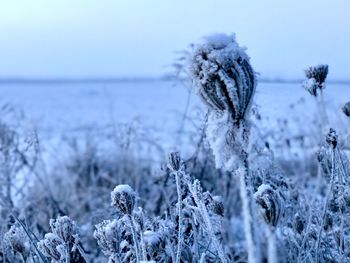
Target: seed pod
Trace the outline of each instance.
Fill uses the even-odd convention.
[[[257,203],[260,207],[262,211],[262,214],[266,222],[272,226],[276,226],[278,222],[281,212],[281,199],[279,194],[269,185],[264,184],[260,186],[259,187],[257,191],[254,195]]]
[[[59,217],[56,219],[51,219],[50,222],[50,226],[52,230],[52,232],[58,236],[60,238],[66,243],[74,243],[75,236],[77,235],[77,227],[74,221],[67,216],[62,216],[64,217]]]
[[[334,149],[336,148],[337,144],[337,139],[338,137],[336,131],[334,129],[330,128],[329,132],[326,136],[326,142]]]
[[[172,172],[176,172],[180,170],[181,164],[181,158],[179,152],[171,152],[168,156],[168,167]]]
[[[235,39],[235,35],[229,35],[219,34],[206,38],[204,43],[196,47],[191,60],[191,77],[198,94],[211,110],[218,112],[228,111],[235,122],[239,122],[239,120],[244,119],[246,113],[250,108],[256,85],[256,81],[254,72],[244,48],[239,47]]]
[[[350,102],[347,102],[347,104],[346,102],[342,108],[342,110],[346,116],[350,117]]]
[[[134,208],[136,199],[136,195],[133,189],[128,185],[117,185],[111,193],[111,205],[116,207],[122,214],[131,214]]]

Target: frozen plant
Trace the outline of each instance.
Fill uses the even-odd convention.
[[[23,262],[27,262],[27,260],[30,254],[30,243],[29,239],[27,235],[21,226],[13,225],[12,225],[10,229],[5,234],[3,238],[4,240],[5,246],[9,248],[11,251],[20,256]]]
[[[311,95],[315,97],[320,113],[320,125],[321,129],[324,124],[328,125],[328,119],[323,95],[323,91],[326,87],[326,83],[325,83],[328,73],[328,65],[319,65],[315,66],[312,66],[305,70],[305,73],[307,80],[304,81],[302,85]],[[318,99],[317,101],[318,97],[320,97],[319,100]],[[322,131],[320,132],[323,132],[323,128]]]
[[[217,34],[204,39],[204,42],[195,47],[190,63],[191,75],[192,80],[198,94],[209,108],[209,115],[206,133],[210,145],[215,157],[217,167],[233,173],[237,169],[236,164],[239,163],[238,172],[240,179],[240,189],[243,209],[248,256],[250,263],[259,262],[258,241],[257,234],[254,225],[255,218],[252,198],[251,179],[249,173],[248,155],[250,124],[248,120],[248,116],[256,86],[256,80],[254,70],[250,64],[248,55],[245,52],[245,48],[240,47],[236,41],[234,35]]]
[[[50,219],[50,227],[52,232],[45,234],[44,239],[40,240],[37,245],[41,253],[47,257],[50,258],[53,263],[61,263],[65,262],[76,263],[82,263],[87,262],[84,251],[80,243],[78,229],[75,222],[67,216],[60,216],[56,219]]]

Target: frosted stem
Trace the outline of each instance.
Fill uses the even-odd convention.
[[[242,174],[239,175],[240,183],[240,194],[242,201],[242,206],[244,222],[244,227],[247,245],[248,258],[248,262],[251,263],[257,263],[257,259],[256,257],[257,253],[256,248],[254,242],[252,220],[252,216],[250,210],[250,200],[248,191],[246,183],[246,178],[248,175],[247,168],[243,165],[241,172]]]
[[[132,234],[134,245],[136,255],[136,259],[137,263],[140,262],[140,259],[139,246],[136,234],[135,227],[132,216],[130,214],[128,217],[130,221]]]
[[[178,231],[178,241],[177,248],[176,261],[174,262],[179,263],[180,261],[181,256],[182,240],[182,199],[181,184],[179,176],[179,172],[176,172],[175,175],[177,188],[178,202],[178,226],[179,224]]]
[[[268,262],[271,263],[276,263],[278,262],[277,259],[276,245],[275,234],[273,230],[269,227],[268,228]]]

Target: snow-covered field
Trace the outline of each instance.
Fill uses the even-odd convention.
[[[188,97],[188,90],[184,87],[169,81],[124,81],[112,83],[52,84],[9,84],[0,86],[0,96],[1,102],[10,104],[22,110],[29,125],[36,128],[42,139],[50,139],[63,135],[75,134],[87,130],[103,130],[115,124],[137,122],[143,126],[153,128],[162,138],[166,139],[168,134],[180,128]],[[300,103],[302,98],[305,104],[300,108],[305,118],[309,117],[313,114],[315,105],[313,98],[297,83],[260,83],[257,88],[257,93],[255,97],[255,101],[262,116],[272,121],[288,117],[291,105]],[[325,98],[334,109],[340,109],[343,104],[350,100],[350,85],[329,84],[325,91]],[[199,109],[205,110],[196,95],[192,94],[190,98],[190,107],[188,113],[190,117],[195,117]]]

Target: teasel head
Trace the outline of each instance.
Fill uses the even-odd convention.
[[[332,149],[335,149],[337,145],[338,141],[338,137],[336,131],[332,128],[331,127],[327,135],[326,136],[326,142],[330,145]]]
[[[52,232],[58,236],[60,238],[66,243],[74,243],[75,238],[78,234],[77,227],[74,221],[67,216],[64,216],[60,217],[60,216],[56,219],[51,219],[50,222],[50,226],[52,230]]]
[[[350,117],[350,102],[347,102],[347,104],[346,102],[342,108],[343,113],[347,116]]]
[[[260,186],[259,187],[257,191],[254,195],[256,202],[260,208],[262,212],[262,214],[267,224],[268,224],[274,227],[276,226],[280,217],[282,208],[282,201],[280,196],[278,192],[269,185],[265,184],[264,184]]]
[[[256,80],[254,71],[249,61],[249,58],[244,49],[238,45],[235,39],[235,35],[218,34],[205,38],[204,43],[196,46],[194,50],[190,64],[190,69],[192,81],[199,95],[211,111],[219,113],[228,112],[236,124],[239,124],[242,119],[244,119],[251,106],[252,100],[256,86]]]
[[[180,152],[171,152],[168,156],[168,168],[169,168],[171,172],[177,172],[181,169],[182,163],[181,157],[179,153]]]
[[[119,211],[122,214],[126,214],[131,215],[135,205],[136,199],[136,194],[132,188],[128,185],[117,185],[111,193],[111,205],[116,207]]]

